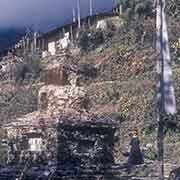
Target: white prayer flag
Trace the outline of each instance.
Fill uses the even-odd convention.
[[[158,92],[157,96],[158,100],[158,108],[160,112],[160,113],[164,113],[168,115],[171,114],[175,114],[176,112],[176,105],[175,96],[172,78],[171,58],[170,55],[169,44],[167,26],[166,18],[165,13],[165,0],[157,0],[156,25],[157,36],[156,49],[159,56],[157,63],[157,72],[159,76],[158,83]]]

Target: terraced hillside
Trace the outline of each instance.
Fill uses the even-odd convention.
[[[92,114],[113,116],[121,125],[119,133],[119,141],[116,147],[116,161],[126,161],[124,154],[129,146],[129,134],[134,128],[138,128],[139,136],[142,148],[145,149],[146,160],[156,161],[157,155],[156,143],[157,125],[155,113],[156,105],[156,100],[155,96],[156,92],[156,55],[154,50],[155,38],[155,22],[153,17],[149,17],[134,21],[130,21],[128,24],[124,22],[123,17],[118,18],[118,25],[114,25],[102,30],[92,29],[87,31],[85,30],[81,32],[78,43],[78,47],[67,50],[64,56],[62,51],[53,56],[47,57],[39,60],[40,70],[40,74],[48,67],[55,65],[65,64],[78,65],[85,64],[88,66],[94,65],[97,69],[97,77],[90,80],[79,79],[81,84],[86,87],[88,97],[90,101],[90,105],[87,113]],[[180,159],[176,157],[179,155],[178,149],[180,148],[179,142],[180,138],[179,126],[180,108],[180,56],[180,22],[174,17],[168,17],[169,27],[169,32],[172,60],[172,64],[177,105],[177,113],[175,117],[170,117],[167,121],[167,134],[165,142],[165,160],[168,165],[167,169],[169,169],[169,164],[180,164]],[[37,109],[37,97],[37,93],[31,93],[32,97],[26,101],[17,98],[19,105],[14,114],[9,117],[7,116],[3,119],[3,124],[10,121],[17,117],[33,111]],[[27,76],[19,82],[12,82],[18,87],[34,87],[35,83],[41,86],[39,72],[38,75],[31,77]],[[3,102],[11,103],[11,97],[9,100],[9,92],[5,92]],[[2,102],[1,114],[6,111],[11,112],[12,106],[6,106],[5,110]],[[16,91],[12,93],[13,100],[21,95],[20,91]],[[27,111],[22,111],[22,107],[23,103],[27,104]],[[56,81],[53,75],[49,80]]]

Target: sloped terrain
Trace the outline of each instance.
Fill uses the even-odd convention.
[[[126,157],[122,155],[128,150],[130,138],[129,134],[134,128],[138,128],[139,136],[142,147],[146,148],[146,157],[147,159],[155,161],[157,157],[156,142],[156,131],[157,125],[155,113],[156,103],[156,73],[156,57],[154,48],[155,40],[154,36],[155,29],[154,25],[155,23],[153,19],[146,19],[141,23],[135,22],[127,27],[122,26],[115,30],[111,30],[103,31],[104,40],[95,48],[92,44],[93,49],[85,49],[81,47],[81,51],[78,49],[67,52],[68,56],[62,58],[59,54],[41,60],[40,64],[42,72],[55,64],[60,64],[64,65],[67,63],[75,65],[84,63],[90,65],[95,65],[98,71],[96,78],[82,82],[85,87],[86,87],[91,104],[87,112],[91,114],[118,116],[122,118],[116,118],[120,122],[119,141],[116,147],[116,160],[119,162],[126,160]],[[180,68],[179,57],[180,45],[178,45],[178,38],[180,37],[179,24],[175,19],[169,19],[170,44],[172,56],[172,64],[174,77],[174,81],[177,105],[177,113],[175,117],[171,119],[167,126],[168,127],[165,148],[166,162],[176,164],[180,163],[180,159],[177,158],[178,154],[177,149],[179,149],[179,129],[180,101],[179,94],[180,96]],[[11,113],[16,111],[10,119],[8,115],[5,120],[6,121],[13,120],[13,117],[19,116],[33,111],[37,109],[37,99],[36,97],[37,93],[30,93],[34,96],[28,100],[18,101],[22,106],[16,106],[6,109],[2,109],[0,110],[2,114],[6,111]],[[27,98],[26,94],[28,90],[22,93],[18,90],[17,92],[21,95]],[[35,78],[39,83],[39,76]],[[55,81],[54,77],[50,77],[49,80],[53,79]],[[24,82],[21,82],[20,87],[22,87]],[[92,34],[96,35],[95,31],[94,29]],[[22,107],[29,109],[25,111]],[[95,43],[91,41],[87,43]],[[147,149],[148,144],[150,148]],[[24,106],[25,103],[28,107]],[[17,109],[14,107],[20,107]]]

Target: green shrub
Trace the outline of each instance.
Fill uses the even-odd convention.
[[[87,31],[88,30],[80,32],[79,41],[78,43],[80,48],[84,51],[92,50],[96,48],[101,44],[104,42],[104,35],[102,31],[100,30],[93,30],[89,31],[91,30]]]

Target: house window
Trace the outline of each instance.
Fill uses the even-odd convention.
[[[42,138],[30,138],[29,141],[29,150],[33,152],[38,152],[42,151]]]

